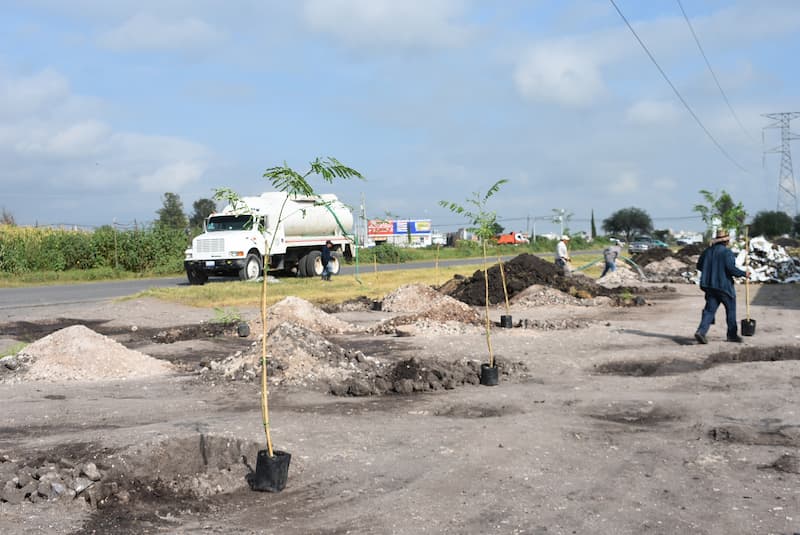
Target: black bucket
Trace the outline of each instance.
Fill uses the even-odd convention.
[[[480,384],[486,386],[496,386],[499,381],[499,368],[496,366],[492,366],[485,364],[481,364]]]
[[[513,323],[512,316],[510,315],[501,315],[500,318],[500,326],[503,328],[513,328]]]
[[[284,489],[288,479],[288,473],[291,457],[291,453],[280,451],[273,451],[274,455],[270,458],[268,450],[258,450],[256,470],[247,475],[247,480],[251,490],[271,492],[279,492]]]
[[[741,332],[742,336],[753,336],[755,332],[756,326],[756,320],[752,319],[742,319],[741,322]]]
[[[237,332],[239,337],[246,337],[250,335],[250,328],[248,324],[243,322],[237,325]]]

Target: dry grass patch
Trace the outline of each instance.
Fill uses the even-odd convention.
[[[362,296],[372,299],[379,299],[403,285],[415,283],[438,286],[457,274],[470,275],[481,266],[476,264],[459,266],[419,269],[411,269],[371,272],[362,272],[358,278],[352,275],[342,275],[334,277],[330,282],[322,281],[317,278],[282,278],[277,282],[268,284],[267,295],[267,304],[271,305],[288,296],[295,296],[316,304],[331,304]],[[204,308],[215,307],[257,306],[260,302],[260,282],[229,281],[218,279],[201,286],[187,286],[163,288],[153,288],[132,296],[132,298],[152,297],[185,305]]]

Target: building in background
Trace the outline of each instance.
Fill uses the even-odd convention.
[[[372,246],[384,243],[405,247],[425,247],[433,244],[433,236],[431,220],[427,219],[420,220],[368,220],[366,246]]]

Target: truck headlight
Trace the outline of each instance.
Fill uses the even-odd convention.
[[[245,255],[244,251],[231,251],[229,254],[229,256],[234,257],[244,257]]]

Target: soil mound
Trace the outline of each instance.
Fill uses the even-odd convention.
[[[414,358],[397,362],[366,356],[360,351],[345,348],[302,326],[286,322],[275,328],[268,337],[268,376],[271,384],[288,386],[317,387],[341,396],[363,396],[396,393],[406,394],[410,393],[453,388],[463,384],[478,384],[480,374],[480,363],[467,359],[456,362]],[[250,350],[219,361],[211,361],[201,374],[204,380],[255,381],[261,376],[261,343],[254,343]],[[524,364],[497,360],[501,373],[507,376],[516,376],[527,370]]]
[[[347,378],[359,367],[368,368],[377,364],[374,359],[369,359],[359,351],[351,351],[331,342],[318,332],[302,325],[289,322],[282,322],[269,333],[267,341],[268,374],[271,383],[303,386],[322,382],[341,381]],[[202,373],[208,379],[222,378],[228,380],[253,380],[261,375],[261,342],[253,342],[249,349],[230,356],[220,361],[210,361]]]
[[[15,376],[19,380],[53,382],[68,380],[81,381],[93,381],[149,377],[169,374],[176,370],[172,365],[126,347],[121,344],[82,325],[75,325],[57,331],[27,346],[14,357],[18,365]],[[0,368],[9,369],[8,363]]]
[[[579,273],[565,275],[553,264],[534,255],[524,253],[503,264],[509,298],[513,297],[527,288],[535,284],[551,287],[574,296],[582,298],[590,298],[600,295],[612,296],[618,294],[618,289],[600,287],[594,280]],[[484,272],[478,269],[471,277],[459,280],[454,278],[443,286],[452,297],[470,305],[481,306],[486,305]],[[499,264],[496,264],[488,269],[489,293],[489,305],[500,304],[505,300]]]
[[[651,262],[645,266],[643,270],[650,282],[672,282],[677,283],[686,282],[685,273],[691,268],[688,264],[672,256],[668,256],[662,260]]]
[[[293,296],[289,296],[276,303],[267,309],[267,325],[277,325],[287,321],[301,325],[313,331],[325,334],[333,334],[358,331],[357,327],[330,315],[322,309],[303,299]]]
[[[397,326],[415,324],[424,329],[432,323],[446,323],[455,322],[473,325],[481,325],[481,317],[474,309],[467,304],[423,284],[410,284],[401,287],[386,296],[381,303],[381,310],[389,312],[401,312],[406,314],[383,321],[370,330],[379,333],[394,333]]]
[[[642,280],[641,276],[626,265],[618,261],[616,270],[605,275],[597,280],[597,284],[607,288],[617,288],[623,286],[630,287],[634,287],[639,284]]]

